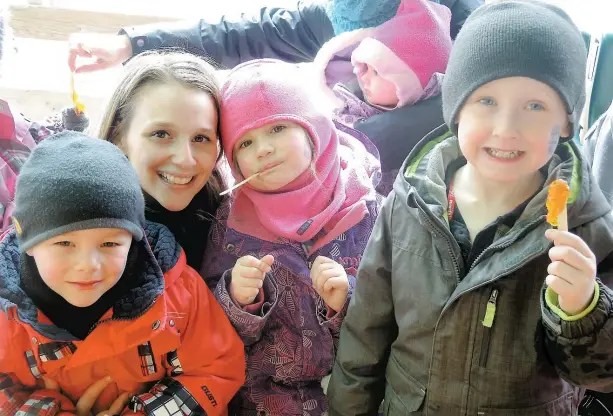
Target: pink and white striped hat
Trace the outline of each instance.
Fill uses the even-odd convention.
[[[435,72],[444,73],[447,65],[452,45],[450,30],[451,11],[446,7],[428,0],[402,0],[396,15],[392,19],[373,29],[369,36],[362,40],[359,46],[353,51],[351,59],[356,71],[364,70],[361,66],[369,65],[375,69],[379,75],[395,84],[399,102],[398,107],[415,103],[422,94]]]

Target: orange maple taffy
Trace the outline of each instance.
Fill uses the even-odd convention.
[[[72,99],[76,115],[77,114],[78,115],[84,112],[85,108],[84,104],[80,101],[78,96],[76,92],[74,78],[74,74],[71,74],[71,87]]]
[[[558,179],[550,183],[546,205],[548,211],[547,216],[547,222],[556,227],[559,225],[558,219],[566,207],[567,202],[570,194],[570,187],[564,180]]]

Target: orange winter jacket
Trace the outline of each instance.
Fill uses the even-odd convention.
[[[62,411],[75,411],[71,407],[91,384],[109,375],[113,382],[105,389],[96,402],[94,414],[106,410],[121,393],[128,392],[133,396],[125,413],[177,415],[190,414],[221,415],[227,413],[227,404],[244,382],[245,370],[244,347],[224,313],[199,275],[186,264],[185,255],[171,233],[160,224],[146,223],[146,238],[141,243],[149,258],[140,271],[141,285],[130,291],[108,311],[84,340],[79,340],[64,330],[53,325],[35,306],[20,286],[20,256],[14,231],[6,234],[0,243],[0,415],[12,415],[20,410],[29,415],[52,415]],[[59,382],[64,398],[55,400],[43,390],[43,376]]]

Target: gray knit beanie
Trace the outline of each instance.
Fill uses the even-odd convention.
[[[138,178],[128,159],[119,148],[109,142],[74,132],[63,132],[46,139],[34,149],[22,168],[16,184],[14,222],[20,245],[20,251],[24,252],[38,244],[51,238],[72,231],[100,228],[120,228],[129,231],[137,241],[143,239],[144,209],[144,199]]]
[[[457,36],[450,57],[442,88],[443,112],[445,121],[453,133],[457,135],[457,116],[466,99],[477,89],[488,82],[503,78],[519,76],[526,77],[545,83],[558,93],[565,105],[572,125],[571,132],[576,132],[578,121],[585,103],[585,79],[587,55],[586,47],[581,33],[566,13],[558,7],[535,0],[501,0],[478,8],[469,17]]]

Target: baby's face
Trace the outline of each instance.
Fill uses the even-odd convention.
[[[34,257],[40,275],[47,286],[71,304],[78,307],[87,307],[93,304],[117,283],[123,274],[132,240],[132,234],[125,230],[112,228],[78,230],[54,237],[39,244],[28,250],[28,254]]]
[[[371,104],[380,106],[393,107],[397,106],[399,101],[395,84],[392,82],[380,76],[374,68],[367,64],[359,64],[359,66],[354,69],[361,89],[364,95],[365,100]]]

